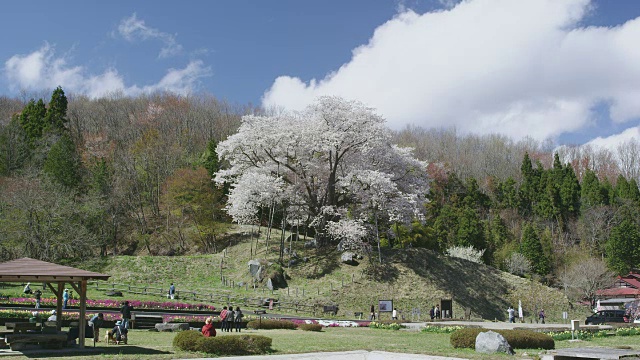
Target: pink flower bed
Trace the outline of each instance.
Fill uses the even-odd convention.
[[[152,309],[175,310],[203,310],[212,311],[216,309],[215,306],[207,304],[193,304],[165,301],[161,302],[151,301],[147,301],[129,300],[130,305],[139,309]],[[124,300],[113,300],[109,299],[103,300],[93,300],[87,299],[87,307],[100,307],[118,309],[121,307]],[[0,302],[19,305],[35,306],[35,298],[11,298],[7,301]],[[52,307],[56,306],[56,298],[41,298],[41,306]],[[70,306],[79,305],[79,300],[75,299],[71,299],[69,303]]]

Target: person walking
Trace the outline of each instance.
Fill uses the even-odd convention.
[[[434,311],[435,317],[436,319],[440,319],[440,313],[441,315],[439,305],[436,305]]]
[[[544,309],[541,309],[539,313],[539,321],[541,324],[545,324],[545,316]]]
[[[133,306],[130,305],[128,301],[125,301],[122,306],[120,310],[123,319],[122,322],[122,327],[128,330],[130,325],[131,315],[132,311],[134,310]]]
[[[172,301],[175,297],[175,287],[173,283],[171,283],[169,290],[169,294],[171,300],[172,298]]]
[[[392,313],[392,320],[397,320],[398,318],[397,314],[397,310],[394,306]]]
[[[41,298],[42,294],[41,290],[37,289],[36,290],[34,293],[35,298],[36,302],[35,307],[37,309],[39,309],[41,305]]]
[[[69,291],[68,289],[64,289],[63,296],[63,309],[67,309],[67,307],[70,297]]]
[[[434,320],[435,316],[435,306],[432,306],[432,307],[429,312],[430,319],[433,320]]]
[[[515,311],[512,306],[509,306],[508,310],[507,311],[508,313],[509,323],[515,323]]]
[[[370,321],[372,321],[376,319],[375,310],[375,308],[373,304],[370,307]]]
[[[237,306],[235,310],[235,328],[236,332],[241,332],[242,319],[244,316],[240,308],[240,307]]]

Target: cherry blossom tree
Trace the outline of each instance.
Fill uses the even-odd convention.
[[[389,130],[385,127],[384,119],[360,102],[348,101],[338,97],[321,97],[302,112],[285,112],[271,116],[244,116],[239,131],[218,145],[217,154],[229,165],[217,173],[214,179],[217,183],[230,182],[231,188],[227,209],[236,222],[254,221],[259,207],[275,203],[297,209],[297,221],[303,218],[306,225],[315,227],[317,239],[322,245],[331,239],[349,241],[366,238],[361,230],[381,218],[406,222],[421,216],[428,186],[426,163],[416,160],[409,149],[399,147],[392,144]],[[369,236],[376,231],[368,231]]]

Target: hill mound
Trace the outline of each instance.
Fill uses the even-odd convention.
[[[371,304],[377,304],[378,300],[393,300],[393,305],[401,311],[404,318],[409,320],[420,312],[419,319],[425,319],[430,308],[444,299],[453,300],[453,318],[461,318],[468,309],[473,318],[505,320],[508,306],[516,307],[521,300],[527,319],[533,319],[539,309],[544,308],[550,321],[562,319],[562,311],[581,313],[579,309],[574,310],[561,292],[528,279],[521,278],[488,266],[461,259],[448,257],[426,249],[388,249],[382,252],[382,265],[373,257],[365,256],[354,265],[340,262],[340,253],[334,248],[305,248],[303,240],[286,243],[289,253],[297,255],[295,263],[289,264],[290,254],[284,254],[283,263],[290,265],[282,267],[287,276],[288,287],[271,291],[266,289],[266,282],[256,283],[255,287],[247,266],[250,260],[260,260],[276,263],[279,257],[280,243],[273,240],[268,245],[263,234],[258,241],[246,234],[239,236],[239,231],[248,229],[237,228],[233,239],[224,251],[216,254],[187,256],[120,256],[84,266],[111,274],[113,282],[156,285],[165,288],[172,282],[181,290],[222,293],[242,297],[270,297],[306,305],[320,305],[337,304],[340,309],[339,315],[352,316],[356,312],[367,313]]]

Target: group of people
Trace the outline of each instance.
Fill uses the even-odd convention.
[[[235,328],[235,332],[240,332],[241,325],[242,319],[244,316],[242,312],[239,307],[236,307],[235,310],[231,307],[224,306],[220,314],[221,326],[221,331],[225,332],[231,332]]]
[[[510,305],[507,311],[508,315],[509,323],[515,323],[516,321],[516,315],[515,317],[516,312],[514,308]],[[539,323],[543,324],[545,323],[545,319],[546,317],[544,309],[541,309],[538,313],[538,319]],[[519,319],[523,322],[525,320],[522,318]]]
[[[122,320],[118,320],[113,328],[108,331],[108,336],[117,344],[122,342],[126,344],[127,340],[128,328]],[[91,318],[88,323],[90,327],[93,331],[93,335],[96,342],[100,342],[100,328],[104,321],[104,317],[103,313],[98,313]]]
[[[441,312],[439,306],[440,305],[435,305],[430,309],[429,313],[431,320],[438,319],[441,317]]]
[[[23,292],[25,293],[23,294],[29,295],[33,294],[34,298],[35,298],[36,302],[35,308],[38,309],[41,307],[41,302],[42,292],[39,288],[34,291],[30,288],[30,283],[27,283],[24,288]]]
[[[127,300],[125,301],[120,309],[120,313],[122,314],[122,320],[116,321],[115,325],[112,329],[108,331],[108,336],[117,344],[122,342],[126,344],[128,336],[128,330],[130,327],[130,323],[132,312],[134,309]],[[88,324],[93,330],[94,338],[96,342],[100,342],[99,330],[104,321],[104,317],[103,313],[98,313],[91,318]]]

